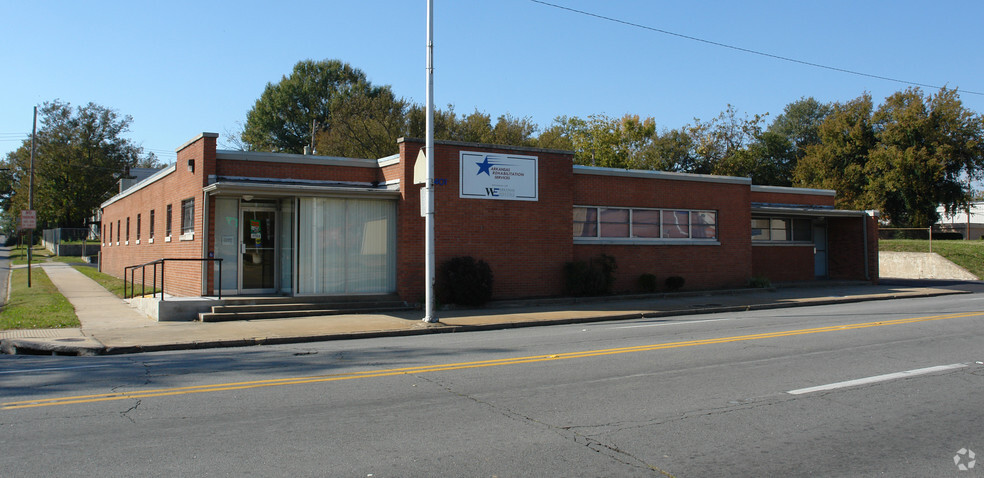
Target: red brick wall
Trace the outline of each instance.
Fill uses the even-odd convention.
[[[437,144],[435,159],[435,177],[447,181],[435,189],[435,214],[436,260],[437,265],[453,257],[466,255],[488,262],[494,274],[493,298],[506,298],[560,295],[563,288],[562,266],[572,257],[572,160],[570,154],[445,144]],[[484,200],[459,198],[459,154],[461,150],[529,155],[539,157],[539,201]],[[420,216],[419,193],[422,185],[411,185],[413,164],[422,143],[407,141],[400,144],[404,179],[401,183],[404,200],[399,205],[398,292],[405,300],[420,301],[424,294],[424,218]]]
[[[606,176],[586,174],[575,174],[574,204],[586,206],[603,206],[696,209],[716,210],[718,214],[718,245],[630,245],[578,244],[574,246],[574,259],[587,260],[602,253],[615,257],[617,265],[615,291],[636,291],[639,276],[644,273],[655,274],[660,285],[670,276],[679,276],[685,279],[684,289],[700,289],[741,286],[746,283],[752,272],[749,188],[747,184]]]
[[[877,262],[877,225],[872,217],[855,217],[833,218],[828,219],[828,261],[829,275],[830,279],[851,280],[866,280],[864,267],[867,259],[868,265],[868,279],[877,282],[878,275]],[[867,232],[868,250],[865,258],[864,227],[865,220],[868,224]]]
[[[117,246],[115,230],[112,245],[103,246],[101,254],[101,270],[117,277],[123,277],[124,267],[148,262],[162,258],[201,258],[203,254],[202,240],[204,235],[202,187],[208,174],[214,169],[216,138],[201,136],[198,140],[178,152],[175,171],[161,179],[105,207],[102,218],[103,224],[115,224],[119,220],[123,225],[124,238]],[[201,277],[202,264],[196,262],[168,262],[166,268],[164,290],[169,294],[181,296],[199,296],[202,290]],[[194,240],[181,241],[181,201],[193,197],[195,201]],[[170,242],[165,241],[166,208],[169,203],[172,207],[172,233]],[[154,242],[150,243],[148,235],[151,209],[155,210],[155,233]],[[137,214],[141,214],[141,243],[136,245],[135,228]],[[128,216],[131,223],[131,239],[129,245],[125,244],[125,223]],[[188,160],[195,160],[194,172],[188,171]],[[152,281],[151,269],[147,269],[147,283]],[[140,281],[140,271],[136,275],[136,280]]]
[[[753,276],[766,278],[773,282],[806,281],[815,279],[814,245],[810,244],[805,245],[795,245],[781,246],[765,245],[752,247],[753,265]]]
[[[298,164],[286,163],[222,159],[217,162],[215,175],[224,176],[253,177],[268,178],[361,182],[369,183],[381,180],[381,174],[379,168],[373,168],[331,165]]]
[[[778,204],[813,206],[834,206],[835,202],[835,196],[816,194],[804,194],[756,191],[752,191],[750,200],[757,203]]]

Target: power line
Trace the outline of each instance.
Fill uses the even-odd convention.
[[[699,38],[627,21],[590,12],[550,3],[540,0],[529,0],[535,3],[612,22],[673,36],[689,40],[770,58],[828,70],[860,76],[935,89],[941,89],[941,86],[927,84],[909,81],[830,66],[773,54]],[[966,90],[958,90],[962,93],[984,96],[984,93]]]

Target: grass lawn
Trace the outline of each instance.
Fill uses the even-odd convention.
[[[26,329],[79,327],[80,325],[72,306],[61,294],[40,268],[35,268],[31,273],[32,288],[27,288],[27,282],[28,272],[26,268],[13,270],[10,279],[10,293],[7,303],[0,312],[0,329]]]
[[[979,278],[984,277],[984,241],[944,240],[933,240],[932,245],[932,251],[966,269]],[[879,251],[904,252],[929,252],[929,242],[925,240],[901,239],[879,240]]]
[[[89,266],[73,266],[74,268],[95,281],[112,293],[123,299],[124,287],[124,281],[116,277],[98,271],[97,268]],[[149,283],[145,290],[148,295],[152,293],[153,288]],[[141,286],[137,283],[136,290],[141,292]],[[161,291],[158,288],[157,292]]]
[[[12,248],[10,253],[11,265],[27,265],[27,248],[25,247],[17,246]],[[32,250],[32,264],[34,263],[43,262],[51,258],[55,257],[53,253],[40,245],[35,245]]]

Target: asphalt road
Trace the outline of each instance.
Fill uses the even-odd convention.
[[[982,419],[984,294],[967,295],[739,313],[456,334],[107,357],[0,356],[0,472],[3,476],[76,475],[141,476],[208,475],[389,477],[394,476],[978,476],[984,465],[971,467],[971,451],[984,452],[984,423]]]

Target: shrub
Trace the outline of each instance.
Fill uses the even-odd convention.
[[[601,295],[610,293],[615,279],[614,273],[617,269],[616,261],[614,257],[602,254],[588,261],[577,261],[565,263],[564,268],[566,294],[574,296]]]
[[[748,281],[748,286],[754,288],[767,288],[771,287],[771,281],[766,277],[762,276],[750,277]]]
[[[493,274],[489,265],[481,260],[477,261],[469,256],[451,258],[438,268],[435,286],[435,294],[438,301],[445,304],[454,304],[470,306],[481,306],[490,300],[492,296]]]
[[[637,282],[640,289],[645,292],[655,292],[658,286],[657,277],[653,274],[645,273],[640,275]]]
[[[665,281],[665,285],[668,291],[674,291],[678,290],[683,287],[685,281],[683,277],[677,276],[669,276]]]

